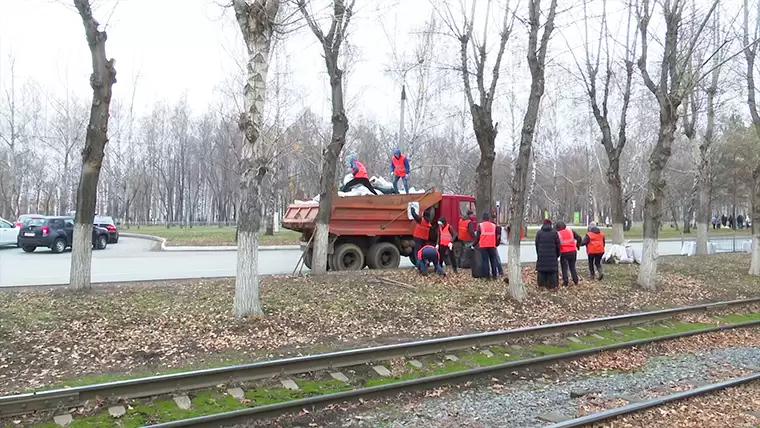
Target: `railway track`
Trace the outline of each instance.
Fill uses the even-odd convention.
[[[482,349],[523,339],[612,329],[621,327],[656,323],[684,315],[737,308],[760,303],[760,297],[601,318],[435,339],[240,365],[54,390],[0,397],[0,417],[73,408],[95,399],[107,401],[153,397],[185,391],[201,390],[224,384],[230,385],[291,375],[358,366],[381,361],[449,353],[465,350]],[[152,425],[156,427],[207,426],[219,426],[264,419],[305,408],[320,406],[352,399],[372,397],[434,386],[488,374],[562,361],[606,351],[722,330],[760,325],[760,319],[732,324],[722,325],[577,349],[571,351],[524,358],[478,367],[330,393],[210,415]]]
[[[760,381],[760,372],[743,376],[678,392],[672,394],[656,397],[648,400],[606,410],[594,413],[551,425],[546,428],[573,428],[584,427],[621,416],[630,415],[645,410],[673,402],[708,394],[724,389],[738,386],[752,382]]]

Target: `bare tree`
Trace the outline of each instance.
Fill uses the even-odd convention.
[[[331,117],[332,127],[332,134],[330,142],[323,150],[320,184],[319,203],[319,209],[316,221],[313,256],[311,266],[314,274],[324,274],[328,268],[329,238],[329,224],[331,216],[332,199],[335,192],[335,179],[337,167],[341,152],[346,141],[346,136],[349,126],[348,119],[345,112],[343,86],[343,71],[340,67],[339,61],[341,45],[345,40],[349,23],[352,16],[355,0],[346,5],[345,0],[333,0],[333,14],[329,30],[326,34],[321,29],[314,16],[308,9],[306,0],[297,0],[298,7],[323,49],[326,68],[330,83],[331,91],[332,113]]]
[[[645,290],[656,290],[659,236],[666,185],[664,171],[669,160],[679,117],[679,108],[688,89],[691,77],[686,68],[690,61],[699,36],[717,5],[718,0],[714,1],[709,11],[688,42],[684,44],[681,32],[683,11],[685,0],[664,0],[662,7],[666,28],[663,58],[660,64],[659,81],[655,82],[649,72],[648,58],[649,24],[652,17],[649,0],[643,0],[637,6],[638,25],[641,37],[641,55],[638,61],[638,66],[646,86],[656,99],[659,109],[659,129],[656,143],[649,158],[648,190],[644,208],[643,251],[641,266],[638,275],[637,284]],[[683,53],[679,48],[685,44]]]
[[[712,66],[709,85],[705,87],[697,83],[691,87],[685,101],[683,123],[683,129],[693,148],[697,167],[687,211],[684,222],[685,233],[696,209],[697,242],[696,255],[707,255],[708,231],[711,215],[712,182],[711,161],[711,148],[714,141],[716,112],[715,105],[722,63],[720,55],[716,54],[712,58]],[[713,19],[711,48],[717,51],[721,45],[720,36],[720,16],[717,10]],[[700,103],[706,98],[706,126],[703,134],[698,139],[697,127]],[[701,55],[694,55],[688,66],[689,74],[694,74],[694,69],[698,71],[703,61]],[[700,94],[704,90],[705,98]]]
[[[500,74],[502,60],[507,42],[512,32],[515,16],[509,9],[509,0],[503,8],[504,13],[499,30],[499,37],[496,56],[492,67],[490,85],[486,82],[488,50],[489,21],[492,17],[492,0],[487,1],[481,39],[473,36],[477,0],[472,0],[469,18],[466,11],[462,10],[464,21],[462,29],[456,24],[453,12],[445,2],[446,13],[440,14],[459,43],[460,70],[465,95],[472,119],[472,125],[481,154],[477,169],[475,197],[478,212],[490,212],[494,205],[493,190],[493,166],[496,158],[495,141],[498,131],[498,124],[493,124],[493,103]],[[473,90],[474,82],[477,94]],[[472,59],[469,53],[471,49]]]
[[[756,90],[754,77],[755,71],[755,61],[758,48],[758,35],[760,35],[760,3],[758,3],[758,13],[756,17],[754,32],[754,41],[750,44],[749,35],[749,13],[748,0],[744,0],[744,24],[743,39],[745,48],[744,51],[747,65],[746,78],[748,96],[747,100],[753,125],[759,138],[760,136],[760,113],[758,113],[756,98]],[[760,219],[760,162],[753,171],[752,214],[752,253],[749,275],[760,276],[760,223],[758,222]]]
[[[260,299],[260,292],[258,272],[258,236],[261,220],[261,186],[269,166],[269,161],[262,148],[262,131],[267,79],[271,53],[271,48],[277,15],[281,4],[280,0],[233,0],[235,15],[243,37],[248,55],[247,68],[247,78],[244,90],[244,103],[245,111],[240,115],[239,128],[244,136],[243,148],[239,164],[240,174],[237,209],[237,270],[233,311],[236,317],[263,315]]]
[[[609,46],[610,36],[607,23],[607,0],[602,0],[602,15],[596,55],[592,54],[589,48],[588,21],[586,6],[584,1],[585,45],[586,60],[585,65],[585,70],[578,64],[594,118],[601,133],[601,141],[608,159],[606,175],[609,190],[613,230],[613,243],[622,244],[624,240],[623,224],[625,220],[625,209],[623,195],[623,186],[620,174],[620,160],[627,141],[626,129],[628,108],[630,104],[632,80],[634,71],[634,61],[636,54],[636,29],[632,27],[631,20],[633,6],[629,6],[625,48],[624,69],[625,80],[622,86],[622,99],[617,137],[613,137],[613,130],[610,122],[609,99],[612,89],[614,74],[612,53]],[[605,69],[602,78],[602,94],[600,100],[597,88],[603,44],[605,48]],[[634,36],[631,44],[631,35]]]
[[[522,301],[526,296],[526,291],[521,276],[520,253],[520,231],[523,227],[528,177],[535,129],[538,119],[539,109],[545,86],[545,70],[546,56],[549,40],[553,31],[557,5],[557,0],[551,0],[549,10],[543,25],[544,29],[539,42],[539,30],[542,26],[540,21],[541,11],[541,0],[529,0],[528,4],[529,12],[529,35],[527,59],[531,75],[531,85],[527,108],[524,116],[520,142],[512,186],[512,193],[510,207],[510,223],[512,232],[509,239],[508,275],[509,283],[509,294],[514,300]]]
[[[82,20],[92,60],[92,74],[90,78],[90,84],[93,90],[93,98],[82,156],[82,168],[77,193],[75,224],[73,234],[70,283],[75,289],[89,289],[91,285],[92,232],[97,198],[98,183],[107,139],[109,112],[112,93],[112,85],[117,82],[113,59],[107,59],[105,48],[107,37],[106,32],[98,29],[99,24],[93,17],[89,0],[73,0]]]

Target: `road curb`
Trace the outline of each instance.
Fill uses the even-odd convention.
[[[165,238],[149,235],[126,232],[127,233],[120,233],[120,236],[131,238],[150,240],[155,241],[160,243],[160,251],[175,252],[224,251],[237,251],[237,246],[173,246],[167,245],[167,241]],[[272,251],[295,250],[300,250],[300,245],[266,245],[264,246],[259,246],[259,251]]]
[[[161,237],[151,235],[139,234],[127,232],[120,232],[119,235],[121,237],[135,238],[140,239],[151,240],[159,243],[161,251],[165,250],[166,246],[166,239]]]

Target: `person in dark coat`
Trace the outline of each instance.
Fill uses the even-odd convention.
[[[537,256],[536,269],[538,273],[538,286],[546,287],[555,291],[558,287],[558,259],[560,255],[561,242],[557,231],[552,228],[552,221],[545,219],[540,230],[536,233],[535,244]]]

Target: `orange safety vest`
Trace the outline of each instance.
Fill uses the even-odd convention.
[[[468,226],[472,220],[468,218],[469,219],[460,219],[458,223],[458,236],[459,240],[466,241],[474,241],[474,237],[469,233]]]
[[[480,230],[480,237],[477,245],[481,248],[496,248],[496,225],[489,221],[484,221],[479,224]]]
[[[447,246],[451,243],[452,237],[452,236],[449,229],[450,225],[446,224],[445,226],[440,226],[440,245],[443,246]]]
[[[601,232],[588,232],[589,241],[587,245],[587,254],[604,254],[604,234]]]
[[[560,239],[560,252],[563,253],[575,252],[577,249],[577,243],[574,237],[573,231],[568,228],[557,231]]]
[[[417,260],[422,260],[422,255],[423,249],[427,248],[431,248],[435,249],[435,247],[431,245],[425,245],[418,250],[417,256]],[[440,258],[440,256],[438,253],[438,257]],[[436,251],[437,253],[437,250]]]
[[[405,162],[406,157],[403,154],[397,158],[394,154],[392,157],[392,164],[394,167],[394,175],[398,177],[403,177],[406,175]]]
[[[356,164],[357,172],[354,174],[354,178],[368,178],[368,175],[365,167],[361,162],[357,161],[355,161],[355,166]]]
[[[421,221],[416,226],[413,233],[413,238],[418,238],[424,240],[429,240],[429,230],[431,225],[425,218],[421,218]]]

